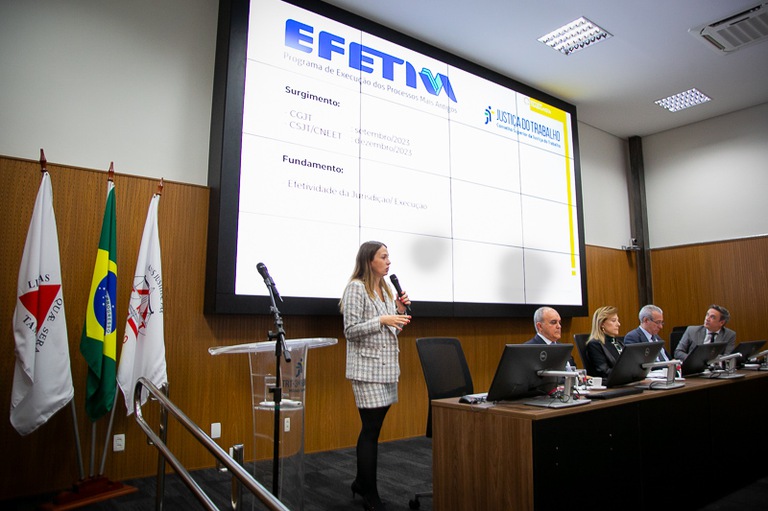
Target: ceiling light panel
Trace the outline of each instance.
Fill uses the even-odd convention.
[[[569,55],[577,51],[605,40],[613,35],[602,28],[598,26],[585,17],[581,17],[539,38],[539,41],[564,54]]]
[[[712,99],[695,88],[693,88],[688,90],[663,99],[656,100],[655,103],[671,112],[675,112],[710,101]]]

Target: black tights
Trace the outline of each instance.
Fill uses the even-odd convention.
[[[379,501],[377,486],[377,464],[378,440],[384,419],[390,406],[370,409],[358,408],[362,425],[356,448],[357,460],[357,475],[356,480],[364,494],[375,501]]]

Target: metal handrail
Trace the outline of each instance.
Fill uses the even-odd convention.
[[[175,405],[151,382],[142,376],[137,381],[134,392],[134,410],[137,423],[151,441],[195,495],[200,502],[209,510],[219,510],[216,506],[166,445],[142,417],[141,403],[142,387],[146,388],[149,393],[158,401],[163,408],[172,415],[214,456],[246,487],[263,503],[271,510],[289,511],[289,509],[249,474],[241,465],[236,462],[198,426],[190,419]]]

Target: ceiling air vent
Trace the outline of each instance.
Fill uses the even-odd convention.
[[[690,29],[689,32],[704,42],[714,50],[721,54],[727,54],[756,43],[768,40],[768,2],[758,4],[751,8],[733,14],[721,20],[712,22]]]

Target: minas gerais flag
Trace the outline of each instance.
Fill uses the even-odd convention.
[[[13,380],[10,415],[10,421],[19,434],[26,435],[34,431],[59,410],[72,400],[74,393],[71,373],[67,330],[64,305],[57,230],[53,207],[52,188],[47,170],[42,177],[27,235],[18,276],[17,299],[13,322],[16,359]]]

